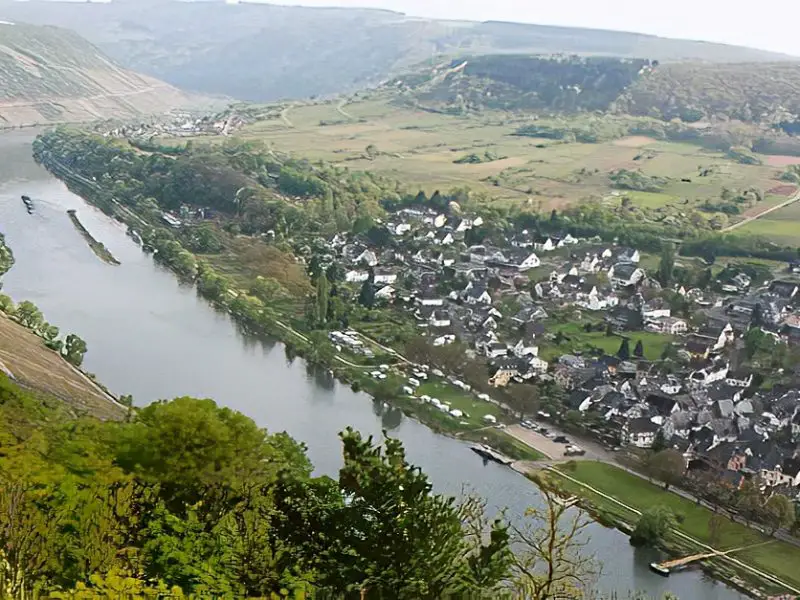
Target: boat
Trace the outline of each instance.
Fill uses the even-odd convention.
[[[485,459],[494,461],[504,465],[509,465],[513,463],[513,460],[507,457],[485,444],[474,444],[470,448]]]
[[[670,569],[666,568],[655,562],[653,562],[648,565],[652,571],[664,577],[668,577],[670,574]]]
[[[22,200],[25,205],[27,210],[29,214],[32,213],[34,207],[32,199],[28,196],[26,195],[22,195]]]

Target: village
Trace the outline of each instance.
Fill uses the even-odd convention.
[[[355,292],[369,286],[376,302],[412,316],[419,333],[432,347],[463,346],[465,358],[486,363],[488,384],[497,391],[512,385],[523,400],[512,407],[522,418],[512,427],[539,431],[539,435],[567,443],[560,458],[585,454],[580,445],[555,434],[548,421],[570,426],[609,449],[673,449],[682,453],[690,470],[713,473],[736,489],[747,479],[756,479],[764,492],[800,496],[800,393],[789,384],[794,378],[792,354],[800,341],[799,262],[752,269],[735,263],[698,269],[702,287],[673,282],[663,286],[658,275],[679,270],[681,257],[649,255],[635,248],[569,235],[548,235],[522,229],[502,244],[470,243],[484,223],[482,217],[449,216],[428,208],[402,208],[375,226],[384,234],[376,245],[374,236],[337,234],[328,241],[328,261],[337,263]],[[465,418],[464,411],[425,392],[428,374],[485,402],[499,402],[454,376],[423,365],[408,372],[403,394],[432,406],[456,420]],[[341,352],[372,357],[372,352],[355,331],[333,331],[328,337]],[[478,418],[488,426],[498,422],[492,411]],[[534,392],[535,386],[548,386],[551,398]],[[385,365],[372,376],[386,380]],[[533,400],[525,406],[525,389]]]

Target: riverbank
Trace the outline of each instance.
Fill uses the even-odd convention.
[[[800,576],[796,570],[800,560],[800,548],[785,543],[725,518],[699,505],[612,465],[590,461],[564,463],[526,474],[532,478],[545,473],[547,484],[565,495],[581,497],[581,507],[593,515],[598,522],[629,534],[643,511],[654,506],[665,506],[678,516],[680,526],[661,541],[661,549],[672,557],[685,556],[707,551],[741,549],[736,553],[704,562],[700,565],[704,572],[754,597],[760,598],[779,593],[800,593]],[[717,523],[711,528],[712,518]]]
[[[383,363],[396,363],[397,355],[392,353],[378,354],[371,360],[360,364],[346,358],[336,351],[326,337],[311,339],[309,335],[323,333],[318,331],[299,331],[283,322],[297,319],[291,315],[280,314],[280,303],[267,307],[232,282],[226,282],[224,294],[215,286],[202,286],[201,278],[219,280],[225,279],[200,257],[187,251],[175,240],[160,238],[154,225],[148,223],[141,217],[101,190],[97,184],[73,172],[58,162],[47,161],[42,164],[66,184],[72,191],[110,216],[141,232],[143,248],[153,248],[154,258],[169,268],[183,281],[195,284],[199,294],[217,308],[226,312],[249,334],[276,339],[286,345],[290,353],[331,371],[336,379],[351,386],[354,391],[363,391],[380,401],[385,401],[400,409],[406,416],[417,420],[437,433],[458,439],[488,444],[514,460],[535,461],[544,458],[539,452],[509,435],[501,429],[471,423],[464,425],[457,419],[417,399],[404,395],[401,391],[406,382],[407,375],[395,364],[388,374],[389,380],[375,379],[371,374]],[[486,412],[499,410],[497,404],[486,403]],[[384,352],[381,345],[366,338],[380,352]]]
[[[68,210],[67,213],[71,221],[80,234],[85,239],[92,250],[100,259],[109,264],[113,265],[117,265],[121,264],[102,243],[95,239],[87,229],[83,225],[77,216],[76,210]]]

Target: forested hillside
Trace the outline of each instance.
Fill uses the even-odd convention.
[[[187,97],[176,89],[162,82],[119,67],[93,46],[72,31],[53,27],[40,27],[19,23],[0,22],[0,126],[83,120],[111,117],[127,117],[142,113],[158,112],[187,103]]]
[[[744,47],[664,38],[633,33],[497,22],[477,23],[410,18],[402,14],[382,10],[305,8],[258,3],[182,2],[174,0],[116,1],[109,3],[0,0],[0,18],[67,27],[78,32],[125,66],[187,89],[233,96],[243,100],[266,101],[343,93],[383,81],[408,67],[436,55],[452,56],[517,53],[550,55],[556,53],[629,57],[662,60],[700,60],[716,62],[783,60],[785,56]]]
[[[124,422],[69,418],[57,404],[49,408],[0,373],[0,543],[3,549],[0,576],[9,598],[30,598],[35,594],[55,598],[231,597],[349,598],[366,589],[376,598],[504,597],[503,588],[513,578],[507,525],[487,522],[479,505],[432,494],[428,477],[406,462],[403,447],[389,440],[382,449],[353,431],[342,432],[344,464],[338,478],[314,477],[303,446],[283,433],[267,433],[242,414],[215,405],[214,401],[182,398],[141,409]],[[472,531],[491,533],[485,537],[470,535]]]
[[[413,98],[426,107],[437,108],[450,112],[479,111],[485,109],[524,110],[544,110],[564,112],[607,110],[623,91],[638,79],[642,70],[650,70],[650,60],[633,60],[599,57],[558,57],[552,58],[518,55],[489,55],[459,59],[432,71],[429,80],[420,82],[418,86],[410,89]],[[389,84],[402,88],[404,77]]]
[[[788,132],[800,113],[800,62],[715,64],[705,63],[663,63],[642,59],[570,56],[542,57],[527,55],[484,55],[465,57],[434,66],[421,65],[387,83],[385,87],[404,101],[424,108],[458,114],[493,109],[567,113],[596,111],[624,113],[668,120],[679,118],[685,122],[713,119],[726,121],[732,119],[755,123],[782,124]]]
[[[800,112],[800,61],[791,63],[714,65],[701,63],[662,64],[650,74],[637,80],[621,97],[618,104],[620,110],[637,115],[655,116],[667,120],[677,117],[685,121],[695,121],[713,117],[759,122],[778,122],[785,119],[794,119]]]

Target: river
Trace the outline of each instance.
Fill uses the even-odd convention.
[[[410,461],[421,466],[439,491],[456,494],[466,487],[486,498],[491,511],[506,507],[511,515],[520,515],[539,498],[535,486],[508,468],[482,461],[463,443],[434,433],[423,425],[331,379],[326,372],[311,372],[301,360],[288,361],[282,344],[260,342],[243,336],[227,316],[216,312],[188,286],[181,285],[171,273],[158,265],[127,237],[122,226],[91,207],[31,159],[30,143],[35,133],[29,130],[0,134],[0,228],[16,258],[16,264],[3,280],[3,291],[17,301],[29,299],[40,307],[49,321],[86,339],[89,350],[83,365],[116,393],[133,394],[136,404],[184,395],[213,398],[219,403],[241,411],[271,431],[285,431],[307,444],[309,455],[319,473],[335,474],[341,463],[338,432],[348,426],[379,437],[383,429],[404,442]],[[666,579],[649,572],[648,564],[655,557],[652,551],[631,548],[624,534],[593,524],[588,548],[604,565],[598,587],[604,591],[618,591],[623,599],[629,590],[645,591],[657,599],[670,590],[684,600],[734,600],[746,596],[695,571],[679,572]],[[85,227],[123,263],[119,266],[108,266],[96,257],[68,219],[66,209],[76,209]],[[19,195],[30,195],[37,206],[34,215],[27,215]]]

